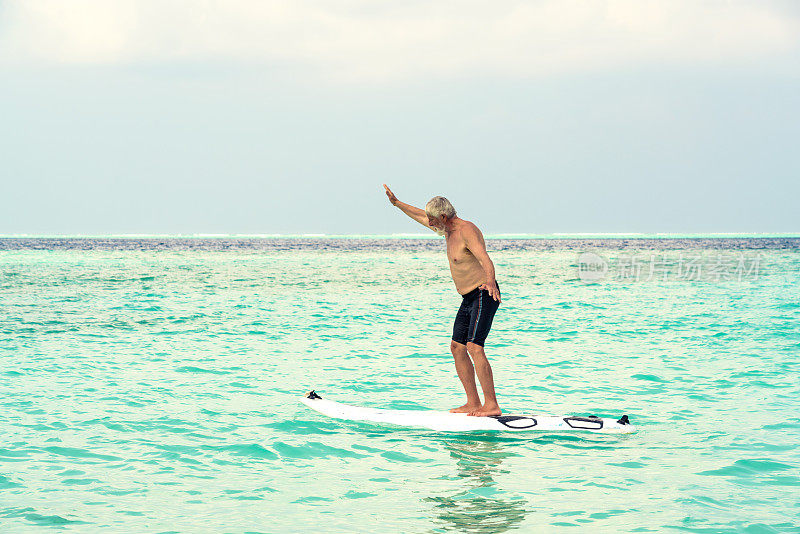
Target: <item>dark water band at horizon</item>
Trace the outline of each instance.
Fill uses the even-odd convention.
[[[218,251],[263,252],[292,250],[373,251],[387,250],[428,251],[441,250],[444,240],[433,238],[389,238],[293,237],[289,238],[267,237],[236,238],[220,237],[138,237],[134,238],[122,237],[38,237],[34,238],[0,237],[0,251],[49,250],[153,251],[161,250],[184,251]],[[800,237],[696,237],[624,238],[486,238],[487,251],[519,251],[582,250],[600,248],[627,250],[643,249],[648,250],[800,250]]]

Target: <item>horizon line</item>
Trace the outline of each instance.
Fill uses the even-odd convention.
[[[183,239],[214,239],[237,238],[280,239],[352,239],[356,238],[369,239],[435,239],[444,237],[427,233],[356,234],[339,234],[305,233],[283,234],[276,233],[262,234],[230,233],[154,234],[138,233],[97,234],[0,234],[0,239],[29,239],[33,238],[52,239],[82,239],[105,238],[130,239],[156,239],[160,238]],[[748,238],[766,238],[770,237],[787,238],[800,238],[800,232],[708,232],[704,233],[688,232],[656,232],[652,233],[636,232],[555,232],[542,234],[530,233],[488,233],[483,236],[487,239],[567,239],[590,238],[624,238],[637,239],[660,238]]]

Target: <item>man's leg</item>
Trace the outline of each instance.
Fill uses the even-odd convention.
[[[469,415],[481,416],[498,415],[502,413],[497,401],[494,387],[492,370],[487,358],[483,347],[474,343],[468,342],[465,347],[474,362],[474,367],[483,390],[485,402],[480,408],[469,412]]]
[[[451,340],[451,351],[453,355],[458,376],[461,381],[467,396],[467,403],[460,407],[451,409],[450,412],[459,413],[468,413],[477,410],[481,408],[481,402],[477,391],[475,379],[475,370],[468,354],[466,345]]]

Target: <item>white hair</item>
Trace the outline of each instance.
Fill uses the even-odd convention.
[[[436,196],[429,200],[425,208],[426,214],[436,218],[443,216],[446,216],[449,220],[456,216],[456,211],[452,204],[444,197],[440,196]]]

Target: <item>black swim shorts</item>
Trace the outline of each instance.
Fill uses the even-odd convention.
[[[462,302],[455,319],[452,339],[458,343],[463,344],[470,342],[483,346],[490,329],[495,313],[499,306],[499,302],[493,299],[487,290],[476,288],[463,296]]]

